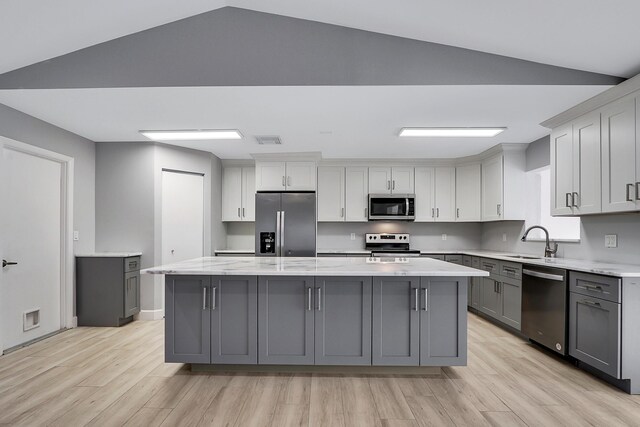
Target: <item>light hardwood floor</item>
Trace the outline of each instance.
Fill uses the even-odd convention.
[[[469,313],[469,366],[442,369],[442,374],[426,376],[370,375],[197,373],[191,373],[184,365],[163,363],[163,321],[135,322],[121,328],[76,328],[0,358],[0,425],[108,426],[201,425],[230,426],[404,426],[595,426],[640,425],[640,397],[627,395],[474,315]]]

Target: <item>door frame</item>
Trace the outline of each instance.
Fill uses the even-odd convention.
[[[74,179],[74,159],[68,156],[8,138],[0,136],[0,154],[4,149],[8,149],[25,154],[34,156],[59,163],[61,167],[61,207],[60,272],[60,329],[71,328],[75,326],[73,309],[74,305],[74,265],[73,242],[73,209]],[[2,333],[0,328],[0,355],[4,349]],[[0,198],[5,199],[4,188],[0,185]],[[2,289],[0,285],[0,301],[3,299]],[[3,160],[0,156],[0,164]]]

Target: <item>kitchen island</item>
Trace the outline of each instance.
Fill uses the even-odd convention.
[[[322,365],[377,366],[444,366],[465,365],[467,360],[467,283],[469,277],[488,276],[488,272],[428,258],[397,257],[386,258],[346,257],[339,258],[206,257],[147,269],[143,273],[165,275],[165,361],[207,365]]]

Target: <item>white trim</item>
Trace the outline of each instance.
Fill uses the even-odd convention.
[[[164,309],[158,309],[154,310],[141,310],[139,314],[138,315],[138,320],[144,321],[159,320],[163,318],[164,316]]]
[[[60,315],[60,325],[61,329],[74,327],[73,306],[74,266],[73,243],[73,214],[74,174],[74,159],[68,156],[4,137],[0,136],[0,149],[9,148],[15,151],[36,156],[56,162],[61,165],[61,246]],[[0,351],[4,348],[0,337]]]

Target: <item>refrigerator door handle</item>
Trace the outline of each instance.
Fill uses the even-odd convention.
[[[276,250],[276,256],[281,256],[281,211],[277,211],[276,216],[276,240],[275,244]]]
[[[280,213],[280,256],[285,256],[285,251],[284,246],[285,248],[285,238],[284,240],[285,231],[284,229],[285,225],[284,221],[285,213],[286,212],[282,211]]]

